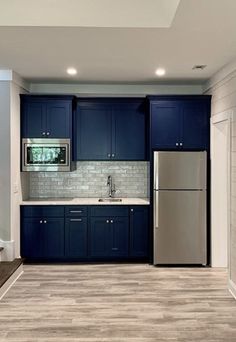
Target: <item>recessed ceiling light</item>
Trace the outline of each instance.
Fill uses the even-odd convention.
[[[156,73],[157,76],[164,76],[166,72],[167,71],[163,68],[158,68],[155,73]]]
[[[72,75],[72,76],[77,74],[77,70],[75,68],[71,67],[67,69],[67,73],[70,75]]]
[[[193,66],[192,70],[201,70],[205,69],[207,65],[197,65]]]

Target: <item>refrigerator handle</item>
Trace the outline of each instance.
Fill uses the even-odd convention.
[[[159,155],[157,154],[160,152],[154,152],[154,171],[153,169],[154,173],[154,188],[155,190],[159,188],[158,179],[158,173],[157,175],[158,169],[158,159]]]
[[[159,225],[158,218],[158,198],[159,194],[158,196],[158,191],[155,191],[154,189],[154,209],[153,207],[154,211],[153,209],[154,217],[154,229],[157,229]]]

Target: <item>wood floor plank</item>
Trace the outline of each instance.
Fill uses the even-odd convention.
[[[169,341],[180,342],[231,342],[236,341],[236,301],[232,298],[227,289],[227,274],[225,269],[197,268],[156,268],[149,265],[139,264],[117,264],[101,265],[24,265],[24,273],[0,303],[0,342],[7,342],[96,342],[164,342]]]

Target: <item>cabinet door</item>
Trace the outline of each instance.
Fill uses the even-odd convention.
[[[151,147],[157,149],[175,149],[179,148],[180,139],[182,136],[182,120],[181,101],[159,101],[151,103]]]
[[[85,217],[76,217],[74,218],[70,218],[66,219],[65,232],[65,253],[66,257],[71,258],[83,258],[87,257],[87,218]]]
[[[209,115],[210,111],[208,103],[206,101],[196,100],[191,101],[187,101],[183,102],[183,133],[182,140],[183,148],[188,149],[207,149],[209,144],[208,140],[209,138],[209,124],[210,120]]]
[[[111,107],[107,105],[98,104],[94,103],[84,104],[78,105],[77,110],[75,121],[75,153],[74,160],[110,160],[111,156]]]
[[[23,218],[21,224],[21,257],[30,258],[37,258],[41,257],[42,249],[42,220],[38,218]]]
[[[47,115],[46,117],[47,121],[46,126],[47,127],[46,132],[47,137],[56,138],[69,138],[71,137],[71,133],[72,111],[72,106],[70,101],[62,101],[58,100],[56,101],[49,101],[46,106],[46,111]]]
[[[111,229],[110,225],[110,221],[104,217],[91,217],[90,222],[90,256],[93,257],[99,257],[103,258],[105,257],[109,257],[111,252],[110,243],[110,231]]]
[[[45,102],[40,101],[38,102],[23,101],[21,108],[21,125],[22,137],[25,138],[41,138],[46,136],[46,106]]]
[[[140,206],[136,206],[138,207],[131,207],[130,210],[130,256],[133,257],[148,257],[148,253],[149,221],[149,208],[145,206],[146,207]]]
[[[42,246],[41,257],[44,258],[57,258],[64,257],[64,218],[47,218],[43,220],[43,224],[41,226],[41,232],[42,230],[41,236]]]
[[[110,219],[110,249],[110,253],[111,257],[128,257],[129,227],[128,217],[114,217]]]
[[[144,104],[141,102],[132,102],[130,103],[113,104],[112,129],[112,159],[119,160],[146,160],[146,118]]]

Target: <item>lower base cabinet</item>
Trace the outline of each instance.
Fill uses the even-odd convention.
[[[29,258],[43,258],[47,259],[56,258],[60,258],[64,257],[64,218],[54,218],[50,217],[48,218],[25,218],[22,220],[21,251],[22,257]]]
[[[110,218],[100,217],[91,217],[90,222],[90,254],[92,258],[97,257],[99,258],[128,257],[129,225],[128,217],[114,217]]]
[[[87,242],[87,236],[88,232],[87,225],[87,217],[81,217],[77,218],[66,218],[65,229],[65,257],[70,258],[86,258],[88,253]]]
[[[136,257],[147,257],[148,255],[149,239],[149,211],[147,206],[137,206],[130,208],[130,256],[135,258]]]
[[[71,207],[64,206],[21,206],[21,257],[34,260],[85,260],[89,261],[104,260],[124,260],[139,259],[148,260],[149,254],[149,206],[116,206],[69,206]],[[57,215],[61,217],[52,216]]]

